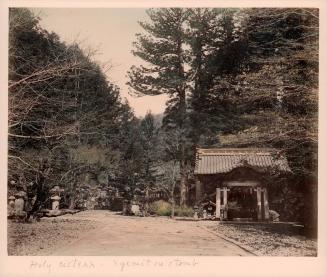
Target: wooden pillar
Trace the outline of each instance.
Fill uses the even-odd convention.
[[[269,220],[269,209],[268,194],[267,188],[264,188],[263,191],[263,196],[264,212],[264,218],[265,220]]]
[[[220,188],[216,188],[216,218],[219,218],[221,221],[221,215],[220,217],[221,213],[220,211],[221,207],[221,190]]]
[[[224,211],[223,215],[223,219],[227,219],[227,211],[228,197],[227,193],[229,189],[226,187],[224,187],[223,190],[223,204],[224,208],[223,211]]]
[[[256,192],[257,190],[257,216],[258,220],[261,220],[262,218],[261,201],[261,187],[257,187]]]
[[[196,180],[195,187],[195,198],[196,202],[200,201],[202,197],[203,193],[203,184],[198,180]]]
[[[223,202],[224,206],[226,206],[228,201],[227,194],[227,190],[228,192],[227,188],[223,188]]]

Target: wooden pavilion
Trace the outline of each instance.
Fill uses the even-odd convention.
[[[197,148],[196,161],[194,174],[196,178],[195,189],[195,199],[197,203],[209,200],[215,202],[215,217],[221,220],[269,220],[269,200],[268,195],[269,189],[267,185],[266,178],[274,169],[285,173],[289,173],[290,169],[285,158],[279,155],[277,150],[273,149],[243,148],[225,148],[205,149]]]

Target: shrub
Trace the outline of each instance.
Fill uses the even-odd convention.
[[[179,206],[175,208],[175,214],[176,216],[191,217],[194,215],[194,211],[192,207],[186,207],[188,206],[183,207],[179,207]]]
[[[171,214],[171,204],[165,201],[161,200],[153,202],[149,206],[149,210],[150,214],[154,214],[160,216],[170,216]]]
[[[154,214],[160,216],[170,216],[172,211],[172,205],[168,202],[161,200],[153,202],[149,206],[149,210],[150,214]],[[194,214],[194,212],[193,208],[189,207],[182,207],[176,206],[175,209],[175,216],[192,217]]]

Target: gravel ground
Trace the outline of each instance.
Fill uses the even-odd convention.
[[[9,240],[9,255],[77,256],[207,256],[253,256],[250,252],[246,251],[238,246],[219,237],[202,226],[204,222],[181,218],[174,220],[164,217],[147,217],[123,216],[113,212],[102,210],[96,211],[85,211],[72,215],[65,215],[55,218],[42,218],[40,222],[28,224],[9,222],[8,234]]]
[[[58,218],[42,218],[40,222],[28,223],[19,223],[8,221],[8,255],[22,256],[29,255],[48,255],[55,248],[61,245],[64,245],[79,238],[89,231],[96,228],[100,223],[92,220],[80,220],[56,217]]]
[[[317,256],[317,240],[309,239],[303,236],[293,234],[289,231],[282,230],[278,230],[278,228],[271,228],[271,226],[263,224],[262,225],[232,224],[228,224],[213,222],[206,222],[206,228],[235,241],[239,244],[252,248],[254,253],[259,256]]]
[[[194,221],[172,220],[160,217],[154,218],[124,217],[105,211],[88,211],[72,215],[67,215],[54,218],[42,218],[40,222],[30,223],[16,223],[8,220],[8,254],[21,256],[32,255],[142,255],[249,255],[234,244],[218,237],[223,236],[234,241],[241,246],[245,246],[258,256],[317,256],[317,241],[297,235],[276,225],[262,224],[234,224],[218,223],[214,221]]]

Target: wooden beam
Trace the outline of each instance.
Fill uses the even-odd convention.
[[[226,181],[228,182],[223,182],[223,185],[226,186],[231,187],[235,186],[242,187],[255,187],[259,185],[259,182],[251,181],[242,181],[244,182],[236,181]]]

